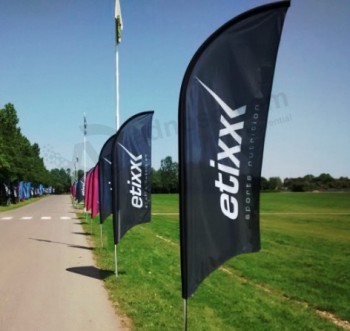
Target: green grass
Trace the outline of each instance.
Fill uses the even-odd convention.
[[[241,255],[230,260],[221,268],[215,271],[205,279],[188,303],[188,331],[207,330],[270,330],[344,330],[318,314],[316,310],[326,311],[343,320],[350,321],[350,194],[336,194],[281,193],[279,194],[263,194],[261,201],[261,227],[262,249],[259,253]],[[132,319],[133,330],[181,330],[183,321],[182,316],[182,307],[179,244],[179,227],[178,216],[171,213],[178,213],[178,195],[154,195],[152,209],[153,215],[151,223],[136,226],[125,235],[118,246],[118,278],[110,274],[103,280],[118,311]],[[93,222],[93,238],[98,267],[104,270],[114,271],[114,249],[111,218],[107,220],[103,226],[104,234],[104,248],[100,247],[100,231],[97,217]],[[91,232],[89,221],[85,226],[87,232]],[[342,215],[336,213],[348,213]]]
[[[39,200],[44,198],[46,196],[41,196],[43,197],[37,197],[31,198],[27,200],[22,201],[15,204],[11,204],[8,206],[0,205],[0,212],[3,212],[19,208],[27,205],[38,201]]]

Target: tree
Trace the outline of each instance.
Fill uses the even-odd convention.
[[[160,170],[159,170],[162,187],[163,192],[170,193],[178,193],[179,191],[178,174],[178,164],[177,162],[173,162],[171,157],[167,156],[165,159],[161,160],[161,165]]]
[[[8,103],[0,111],[0,176],[11,181],[24,180],[39,184],[47,184],[49,179],[49,175],[43,160],[40,156],[40,150],[39,145],[35,143],[32,145],[30,141],[21,133],[21,129],[18,126],[19,120],[13,104]]]
[[[61,169],[55,168],[50,171],[50,185],[54,187],[55,189],[55,193],[59,194],[64,193],[68,193],[70,190],[71,181],[70,172],[69,172],[62,168]]]
[[[2,135],[0,133],[0,173],[5,172],[7,173],[9,171],[9,167],[10,167],[5,153],[4,150],[5,149]]]
[[[270,177],[269,180],[269,189],[275,191],[280,191],[282,188],[282,181],[280,177]]]
[[[268,180],[264,177],[261,177],[261,183],[260,181],[261,189],[262,191],[270,189],[269,188],[269,184]]]
[[[151,170],[152,186],[152,193],[162,193],[162,183],[161,178],[160,171],[158,171],[152,168]]]
[[[9,103],[5,105],[4,109],[0,109],[0,141],[1,147],[0,166],[0,170],[3,176],[8,178],[15,179],[12,177],[16,177],[17,167],[16,160],[17,162],[17,153],[16,148],[19,136],[18,131],[17,125],[19,120],[18,119],[16,111],[13,105]]]
[[[334,179],[330,174],[326,173],[323,173],[316,177],[316,179],[319,184],[321,188],[325,189],[329,188],[333,188],[335,186],[334,184],[335,180]]]

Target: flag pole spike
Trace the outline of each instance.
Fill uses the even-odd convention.
[[[183,302],[183,322],[184,320],[183,329],[185,331],[187,331],[187,299],[184,299]]]
[[[116,277],[118,277],[118,273],[117,262],[117,245],[115,244],[114,246],[115,250],[114,248],[115,262],[115,273]]]
[[[103,227],[101,223],[100,226],[100,235],[101,243],[101,247],[103,247]]]

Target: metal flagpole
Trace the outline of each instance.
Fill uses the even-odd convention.
[[[87,127],[86,114],[84,111],[84,126],[83,145],[84,145],[83,152],[83,159],[84,177],[84,207],[85,221],[87,224],[87,213],[85,201],[87,189],[86,182],[86,143]],[[92,233],[92,225],[91,227],[91,235]]]
[[[120,110],[120,106],[119,87],[119,60],[118,47],[118,43],[116,46],[116,127],[118,131],[120,124],[120,118],[119,114]]]
[[[120,212],[118,211],[117,219],[118,235],[118,243],[120,240]],[[115,266],[116,270],[115,272],[116,276],[118,276],[117,259],[117,245],[115,245]]]
[[[119,62],[118,45],[121,41],[121,32],[123,28],[123,24],[122,19],[120,4],[119,0],[115,0],[115,22],[116,28],[115,26],[116,34],[116,129],[118,130],[120,126],[120,111],[119,107],[120,107],[119,86]]]
[[[184,306],[183,304],[183,313],[184,319],[183,330],[186,331],[187,331],[187,299],[184,299],[183,302]]]
[[[103,247],[103,228],[101,223],[100,225],[100,233],[101,247]]]
[[[118,273],[117,260],[117,246],[115,243],[114,247],[115,247],[114,251],[115,259],[115,273],[116,277],[118,277]]]
[[[119,84],[119,62],[118,45],[121,41],[121,30],[123,29],[123,25],[119,0],[115,0],[115,14],[116,36],[116,128],[118,132],[118,130],[120,126],[120,117],[119,115],[120,111],[119,106],[120,108]],[[116,277],[118,276],[117,259],[117,246],[115,243],[115,271]],[[117,220],[118,222],[118,227],[119,227],[119,216]],[[119,230],[118,228],[118,231],[120,234]]]

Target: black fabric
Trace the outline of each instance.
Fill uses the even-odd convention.
[[[113,168],[112,173],[113,195],[113,209],[114,241],[116,245],[126,232],[132,227],[138,224],[149,222],[151,218],[151,135],[153,111],[150,111],[137,114],[124,123],[118,131],[112,147],[112,160]]]
[[[180,216],[182,285],[183,299],[191,296],[205,277],[228,259],[237,254],[260,251],[259,200],[261,170],[266,127],[276,58],[285,15],[289,5],[288,1],[260,7],[243,14],[224,25],[201,46],[190,63],[182,83],[179,106]]]
[[[101,150],[99,157],[99,202],[100,220],[101,225],[105,220],[112,212],[112,150],[113,144],[116,134],[108,139],[105,143]]]

